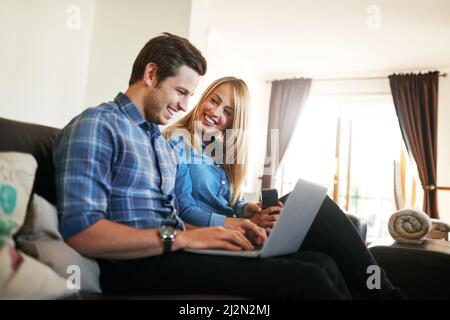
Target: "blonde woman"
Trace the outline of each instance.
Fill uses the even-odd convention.
[[[243,222],[250,223],[249,220],[262,227],[271,227],[279,216],[270,213],[281,210],[281,204],[262,211],[259,203],[246,203],[240,198],[247,171],[248,138],[247,134],[250,102],[248,89],[244,81],[233,77],[225,77],[214,81],[202,95],[198,104],[187,114],[177,122],[165,130],[165,136],[178,153],[180,162],[178,166],[175,191],[178,204],[180,217],[187,223],[198,227],[213,226],[223,226],[227,228],[239,228]],[[326,197],[301,247],[298,252],[313,251],[331,257],[335,262],[354,298],[403,299],[401,292],[392,286],[385,273],[381,273],[382,290],[369,290],[366,285],[368,267],[376,263],[352,223],[334,202],[330,198]],[[323,261],[313,258],[312,262],[325,269]],[[341,292],[347,291],[342,285]]]
[[[164,134],[178,153],[180,162],[177,174],[176,189],[180,217],[187,223],[198,226],[219,226],[232,227],[245,217],[262,227],[271,227],[278,216],[269,214],[282,208],[275,207],[262,211],[258,203],[246,203],[242,199],[242,188],[247,174],[248,154],[248,137],[247,133],[250,101],[248,88],[243,80],[232,77],[224,77],[213,82],[202,95],[197,105],[187,114],[174,124],[166,129]]]

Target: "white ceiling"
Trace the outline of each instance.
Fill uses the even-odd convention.
[[[209,0],[208,5],[208,23],[211,31],[223,41],[223,46],[231,53],[250,66],[257,68],[267,77],[287,76],[296,74],[307,75],[354,73],[375,73],[397,71],[410,71],[433,68],[448,68],[450,64],[450,0]],[[380,10],[380,29],[371,29],[366,25],[370,14],[366,12],[371,5],[377,5]]]

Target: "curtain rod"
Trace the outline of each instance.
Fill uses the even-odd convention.
[[[320,81],[318,82],[335,81],[345,81],[364,80],[377,80],[388,79],[388,76],[379,76],[375,77],[359,77],[339,78],[313,78],[311,79],[315,82]],[[281,79],[267,80],[266,82],[268,83],[279,80],[298,79],[298,77],[293,77],[295,78],[287,78]],[[440,72],[439,77],[446,77],[449,75],[446,73],[441,73]]]

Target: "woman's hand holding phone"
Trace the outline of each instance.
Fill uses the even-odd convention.
[[[261,203],[249,203],[245,206],[244,211],[244,216],[259,226],[265,228],[272,228],[275,222],[278,221],[280,209],[281,211],[284,205],[280,202],[278,202],[278,205],[269,207],[263,210]]]

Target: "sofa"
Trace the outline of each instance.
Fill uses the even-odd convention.
[[[54,168],[52,158],[52,147],[54,139],[60,130],[52,127],[0,118],[0,151],[13,151],[32,154],[36,160],[38,164],[33,188],[33,192],[41,196],[52,204],[56,205],[56,194],[54,176]],[[124,296],[110,295],[82,292],[68,298],[75,299],[132,299],[136,298],[141,299],[243,299],[243,297],[233,297],[217,295],[213,296],[209,295],[205,296],[201,295],[165,295],[157,296],[153,295],[144,297],[140,296]],[[364,240],[366,236],[366,223],[354,216],[348,215]]]

